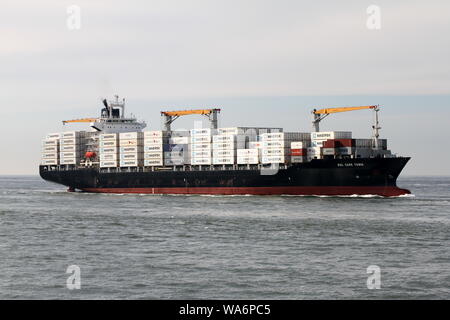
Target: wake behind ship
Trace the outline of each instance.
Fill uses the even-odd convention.
[[[92,131],[73,131],[50,134],[44,139],[40,174],[43,179],[67,186],[70,191],[78,190],[86,192],[111,193],[167,194],[284,195],[364,195],[397,196],[409,194],[408,190],[398,188],[396,184],[398,177],[410,158],[396,156],[387,148],[387,140],[379,139],[378,106],[371,106],[321,109],[313,111],[313,133],[284,132],[282,128],[239,127],[218,128],[218,115],[221,109],[208,109],[161,112],[164,130],[143,131],[147,124],[125,116],[125,103],[116,97],[114,101],[104,101],[100,117],[65,121],[63,123],[82,122],[90,123]],[[319,129],[319,122],[332,113],[369,109],[374,111],[373,137],[369,139],[354,139],[351,132],[332,131],[323,133]],[[194,129],[187,131],[172,130],[171,125],[179,117],[194,114],[207,116],[212,127]]]

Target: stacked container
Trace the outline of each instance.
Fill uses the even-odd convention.
[[[352,140],[352,132],[330,131],[332,132],[311,132],[311,146],[308,150],[307,160],[309,161],[313,159],[321,159],[325,156],[333,156],[337,153],[335,148],[324,148],[324,143],[328,140],[332,140],[343,139]]]
[[[306,141],[295,141],[291,142],[291,154],[290,152],[291,158],[291,162],[294,163],[302,163],[307,161],[307,149],[310,144]]]
[[[80,161],[86,149],[85,140],[85,131],[73,131],[71,132],[65,132],[61,133],[60,142],[60,165],[75,165],[80,164]]]
[[[291,150],[291,142],[296,141],[301,141],[307,138],[304,133],[296,132],[280,132],[276,133],[266,133],[261,135],[262,145],[262,164],[281,163],[285,163],[290,162]]]
[[[163,147],[164,153],[164,166],[174,166],[190,164],[190,131],[171,131],[168,135],[168,144],[164,143]]]
[[[191,136],[190,135],[191,149],[191,165],[212,165],[212,143],[211,145],[212,137],[212,133],[213,133],[211,129],[206,128],[204,129],[194,129],[190,130]]]
[[[256,148],[252,148],[254,149],[237,149],[237,164],[258,164],[260,161],[260,149]]]
[[[51,134],[48,134],[45,138],[42,143],[42,155],[41,164],[44,165],[58,165],[59,163],[59,141],[61,137],[61,133],[55,133]]]
[[[144,132],[126,132],[119,134],[119,147],[120,163],[120,167],[138,167],[142,166],[144,158]]]
[[[144,149],[143,147],[144,155],[144,166],[149,167],[160,166],[164,166],[163,157],[163,143],[164,135],[163,131],[146,131],[143,133],[144,141]]]
[[[100,134],[99,141],[99,147],[100,167],[106,168],[117,167],[119,166],[119,133],[108,133],[106,134]]]
[[[231,134],[225,134],[221,135],[213,135],[213,165],[231,165],[236,163],[236,139],[237,135]]]

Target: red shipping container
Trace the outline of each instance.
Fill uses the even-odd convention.
[[[306,156],[307,154],[307,149],[291,149],[291,156]]]
[[[355,140],[353,139],[337,139],[336,142],[336,147],[355,147]]]
[[[337,140],[332,139],[328,139],[330,140],[327,140],[323,142],[323,146],[321,147],[326,148],[336,148],[337,146]]]

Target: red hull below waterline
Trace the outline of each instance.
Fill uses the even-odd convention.
[[[338,186],[334,187],[302,187],[297,186],[295,187],[203,187],[181,188],[86,188],[80,189],[85,192],[96,193],[136,194],[187,194],[210,195],[294,195],[317,196],[340,196],[363,195],[376,195],[386,197],[395,197],[410,194],[409,190],[403,189],[393,186],[389,186],[347,187]]]

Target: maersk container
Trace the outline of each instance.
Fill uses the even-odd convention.
[[[143,134],[144,139],[149,139],[160,138],[162,141],[163,134],[164,136],[163,131],[144,131]]]
[[[211,141],[211,136],[207,135],[203,135],[205,136],[191,136],[190,138],[190,142],[194,144],[203,143],[210,143]]]
[[[163,157],[163,153],[161,152],[148,152],[144,153],[144,159],[147,160],[155,160],[160,159],[162,162]]]
[[[143,153],[126,153],[124,154],[120,154],[120,160],[142,160],[144,157]]]
[[[160,159],[145,159],[144,162],[144,166],[146,167],[159,166],[163,166],[163,162],[162,158]]]
[[[324,156],[335,155],[336,155],[336,149],[334,148],[322,148],[322,153]]]
[[[102,147],[104,148],[100,148],[99,151],[100,154],[117,154],[119,152],[119,148],[117,147]]]
[[[309,147],[302,141],[295,141],[291,142],[291,149],[303,149]]]
[[[214,142],[212,145],[213,150],[233,150],[237,147],[235,143],[236,142]]]
[[[303,163],[307,161],[307,157],[305,156],[291,156],[291,162],[294,163]]]
[[[86,132],[84,131],[73,131],[69,132],[65,132],[61,133],[61,139],[72,139],[81,138],[85,136],[86,134]]]
[[[210,144],[191,144],[191,150],[194,151],[207,151],[211,152],[212,149],[212,145]]]
[[[59,148],[56,146],[45,146],[42,148],[42,152],[45,153],[55,153],[59,152]]]
[[[120,160],[120,164],[119,162],[120,167],[139,167],[143,165],[143,161],[141,160]]]
[[[228,149],[221,149],[217,150],[213,149],[213,157],[218,157],[216,158],[225,157],[233,157],[237,154],[236,153],[234,149],[226,150]]]
[[[259,162],[259,156],[238,156],[237,159],[237,164],[258,164]]]
[[[213,156],[213,165],[230,165],[235,164],[235,158],[233,157],[224,157],[214,158]]]
[[[43,140],[42,145],[44,146],[42,147],[53,146],[58,146],[60,140],[51,139],[49,140]]]
[[[206,157],[208,158],[191,158],[191,164],[194,165],[211,165],[212,163],[212,158],[210,157]]]
[[[103,168],[109,168],[118,167],[119,163],[118,161],[100,161],[100,167]]]
[[[145,138],[143,141],[144,145],[149,145],[160,144],[162,145],[165,139],[164,139],[160,137],[157,137],[153,138]]]
[[[323,140],[321,141],[332,139],[352,139],[352,132],[336,131],[333,131],[329,132],[312,132],[311,135],[311,140]]]
[[[311,147],[316,148],[324,147],[323,146],[324,142],[328,140],[315,140],[311,142]]]
[[[105,154],[100,154],[99,159],[100,157],[100,161],[108,161],[112,160],[117,161],[119,158],[118,154],[111,153],[107,154],[109,153]]]
[[[198,150],[200,151],[194,150],[190,152],[192,158],[198,158],[211,157],[212,154],[210,150],[204,151]]]
[[[236,139],[235,135],[214,135],[212,138],[213,143],[234,143],[235,139]]]
[[[81,148],[80,145],[61,145],[60,148],[60,152],[80,152]]]
[[[58,159],[59,157],[59,153],[51,152],[53,153],[42,153],[42,159]]]
[[[108,133],[104,134],[100,134],[99,136],[99,140],[102,141],[106,141],[117,140],[119,139],[119,135],[116,133]]]
[[[287,148],[290,146],[290,142],[289,141],[281,140],[279,141],[273,140],[269,141],[263,141],[263,148],[261,149],[274,149],[283,148]]]
[[[134,153],[143,152],[144,150],[142,146],[126,146],[124,147],[120,147],[120,153]]]
[[[47,134],[45,139],[48,140],[58,139],[58,141],[61,137],[61,133],[51,133]]]
[[[129,140],[123,139],[125,140],[120,140],[119,145],[119,146],[123,147],[128,146],[143,146],[143,140],[139,139],[127,139]]]
[[[191,129],[190,132],[191,136],[195,135],[198,136],[211,136],[211,135],[216,133],[218,131],[213,129],[207,128],[201,128],[199,129]]]
[[[163,145],[161,144],[152,144],[150,145],[145,145],[144,148],[144,152],[157,152],[155,151],[163,152]]]
[[[79,138],[62,138],[64,139],[60,139],[60,144],[61,146],[68,145],[73,145],[84,144],[85,141],[83,139]]]
[[[284,156],[289,154],[290,153],[290,149],[288,148],[272,148],[270,149],[262,149],[262,155],[265,156]]]
[[[284,156],[263,156],[262,158],[262,162],[263,164],[278,163],[285,163],[287,158]]]
[[[123,132],[119,134],[119,139],[122,140],[139,140],[144,139],[144,133],[142,132]]]
[[[41,164],[44,165],[58,165],[59,163],[58,159],[42,159]]]
[[[79,163],[79,158],[66,158],[62,159],[61,157],[60,162],[60,164],[63,165],[75,165]]]
[[[237,149],[237,157],[243,157],[254,156],[258,157],[259,155],[259,149]]]
[[[185,159],[181,158],[179,159],[164,159],[164,165],[167,166],[176,166],[190,164],[190,160],[189,159]]]
[[[99,145],[101,149],[102,148],[117,147],[119,146],[119,142],[115,140],[111,140],[113,141],[100,141]]]
[[[60,152],[60,157],[61,159],[68,158],[77,158],[77,159],[81,157],[81,156],[80,152]]]

